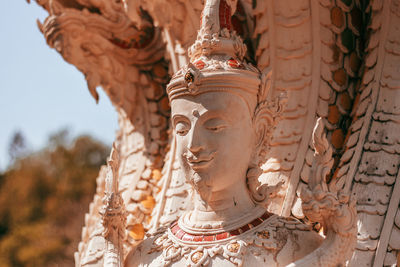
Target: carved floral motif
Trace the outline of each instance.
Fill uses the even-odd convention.
[[[237,266],[244,266],[244,257],[249,252],[255,256],[263,254],[274,254],[281,249],[277,243],[277,228],[297,229],[301,231],[305,231],[310,229],[310,227],[300,223],[299,221],[289,218],[284,218],[274,215],[262,223],[252,228],[238,236],[233,236],[225,240],[214,242],[186,242],[179,239],[175,236],[171,229],[173,227],[160,229],[154,236],[152,245],[149,252],[160,251],[162,259],[161,266],[169,266],[173,263],[184,259],[187,266],[208,266],[216,256],[220,256]]]
[[[151,208],[156,205],[152,223],[157,226],[167,224],[177,218],[188,206],[188,185],[180,176],[174,153],[169,153],[161,175],[168,141],[169,125],[168,121],[170,109],[167,98],[163,92],[168,76],[187,64],[189,59],[186,54],[190,45],[196,42],[190,53],[197,59],[192,65],[199,70],[215,69],[228,70],[252,68],[242,62],[243,57],[253,62],[262,74],[262,82],[269,90],[260,91],[258,102],[270,95],[273,99],[285,91],[287,100],[275,129],[265,129],[272,131],[266,152],[269,158],[262,162],[262,174],[256,165],[250,173],[268,187],[268,206],[272,212],[304,219],[306,215],[315,220],[325,220],[324,231],[329,224],[342,237],[354,231],[352,221],[342,221],[348,228],[339,226],[323,217],[351,218],[341,208],[351,202],[349,197],[354,195],[358,216],[358,242],[349,266],[390,266],[396,264],[399,250],[400,221],[399,210],[399,150],[397,146],[399,103],[398,55],[400,18],[398,1],[284,1],[260,0],[218,1],[220,10],[211,10],[203,14],[204,27],[196,41],[203,1],[147,0],[106,1],[102,0],[41,0],[37,2],[51,14],[40,27],[49,45],[57,50],[65,60],[76,66],[86,77],[90,91],[97,100],[96,87],[102,86],[118,110],[121,130],[117,138],[121,155],[120,188],[129,212],[127,221],[129,246],[133,247],[149,227]],[[106,176],[104,167],[99,175],[98,188],[82,231],[82,240],[76,260],[80,265],[102,263],[104,248],[99,240],[103,231],[98,212],[102,204]],[[326,128],[327,152],[314,158],[314,151],[319,149],[312,145],[312,131],[316,117],[321,117]],[[230,54],[224,61],[213,61],[199,56],[201,46],[207,54],[220,49]],[[231,32],[230,15],[240,18],[240,26],[245,31]],[[227,49],[224,42],[228,37],[236,40],[233,49]],[[193,263],[204,259],[204,251],[193,254]],[[222,22],[214,25],[207,22],[214,15]],[[240,37],[245,37],[249,50],[240,41]],[[271,133],[262,129],[257,132],[261,135]],[[320,158],[319,167],[315,168],[315,158]],[[321,254],[330,254],[325,247]],[[157,180],[161,189],[158,193]]]

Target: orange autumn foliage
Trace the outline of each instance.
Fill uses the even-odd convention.
[[[0,267],[37,266],[74,266],[73,254],[77,249],[85,214],[95,191],[95,181],[101,165],[105,164],[109,151],[108,147],[88,136],[81,136],[70,142],[64,142],[53,138],[46,148],[17,159],[4,173],[0,173]]]

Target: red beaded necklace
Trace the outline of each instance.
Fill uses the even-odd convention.
[[[232,230],[228,232],[224,232],[216,234],[199,234],[201,235],[191,234],[186,232],[182,229],[178,225],[177,221],[175,221],[171,224],[170,229],[173,235],[179,239],[183,241],[202,242],[207,242],[221,240],[226,239],[232,236],[236,236],[241,234],[257,226],[274,214],[266,212],[261,217],[257,218],[250,222],[236,229]]]

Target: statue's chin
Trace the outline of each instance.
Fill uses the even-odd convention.
[[[209,201],[211,194],[212,188],[209,182],[209,176],[206,174],[201,174],[201,175],[196,172],[192,173],[191,173],[189,180],[191,185],[192,185],[193,189],[198,195],[199,196],[201,201],[203,201],[205,205]]]

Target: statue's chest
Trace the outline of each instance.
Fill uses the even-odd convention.
[[[239,257],[233,256],[229,257],[219,254],[214,255],[216,256],[202,258],[198,258],[200,250],[195,253],[187,256],[177,257],[175,261],[170,261],[166,262],[162,255],[153,260],[149,265],[142,265],[148,267],[158,267],[162,266],[181,267],[196,266],[219,267],[226,267],[249,266],[258,266],[273,267],[278,266],[276,259],[272,252],[260,251],[259,256],[254,256],[256,255],[250,253],[246,253],[243,257]]]
[[[199,237],[196,239],[177,235],[170,230],[158,236],[156,236],[151,246],[148,250],[148,255],[155,253],[159,254],[151,262],[150,266],[221,266],[225,267],[238,266],[276,266],[276,256],[280,249],[279,245],[276,241],[277,234],[276,227],[269,225],[261,225],[250,230],[245,233],[223,238],[225,235],[219,236],[220,240],[213,236],[212,240],[208,241],[209,238]]]
[[[206,247],[200,246],[196,248],[188,249],[173,247],[161,252],[156,258],[152,260],[150,264],[145,266],[155,267],[166,266],[180,267],[195,266],[212,266],[225,267],[248,266],[278,266],[276,258],[277,250],[269,250],[262,247],[255,246],[254,244],[250,245],[240,246],[239,250],[235,252],[237,243],[232,243],[227,246],[218,246]]]

